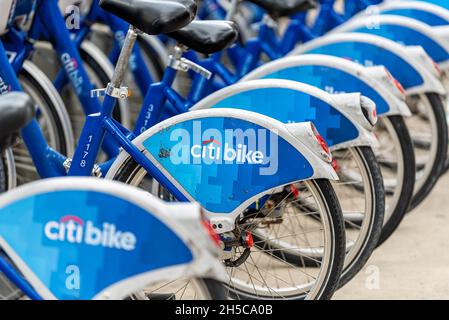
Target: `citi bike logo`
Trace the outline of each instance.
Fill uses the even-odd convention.
[[[214,139],[210,139],[202,142],[201,145],[195,145],[191,147],[191,154],[192,158],[211,159],[220,161],[221,159],[226,162],[235,162],[241,164],[247,163],[250,164],[263,164],[265,156],[261,151],[248,150],[248,146],[243,144],[238,144],[236,148],[231,147],[227,142],[223,147],[220,142]]]
[[[83,78],[79,76],[78,62],[67,53],[63,53],[61,56],[61,60],[65,70],[68,75],[78,94],[80,94],[82,90]]]
[[[262,175],[273,175],[277,173],[278,169],[278,136],[275,132],[265,129],[254,129],[250,128],[245,130],[239,129],[207,129],[203,131],[201,127],[201,121],[193,121],[193,131],[179,128],[172,131],[170,135],[170,141],[177,142],[170,150],[161,149],[159,157],[170,157],[172,164],[193,164],[216,165],[260,165],[259,172]]]
[[[102,246],[102,247],[128,251],[134,250],[137,240],[135,235],[130,232],[118,231],[115,224],[104,222],[101,227],[95,226],[93,222],[89,220],[85,222],[77,216],[69,215],[63,217],[58,221],[49,221],[44,228],[44,235],[50,240],[54,241],[67,242],[77,244],[81,244],[81,243],[92,246]]]

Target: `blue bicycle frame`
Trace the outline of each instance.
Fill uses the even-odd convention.
[[[130,132],[111,117],[116,100],[107,95],[101,108],[97,100],[89,106],[93,108],[89,113],[74,156],[68,174],[78,176],[90,176],[95,165],[95,160],[107,134],[107,140],[110,144],[121,147],[127,152],[151,175],[176,196],[180,200],[187,200],[146,158],[131,142],[133,138],[156,124],[165,117],[187,112],[190,107],[210,92],[234,83],[247,73],[259,65],[262,53],[267,54],[272,60],[281,57],[288,51],[286,46],[300,41],[301,33],[293,30],[303,30],[303,23],[293,23],[289,26],[290,30],[284,39],[278,40],[274,31],[267,23],[262,24],[258,38],[249,41],[245,47],[237,45],[229,50],[245,55],[235,75],[221,63],[222,53],[217,53],[206,59],[199,59],[194,52],[189,52],[185,55],[214,73],[216,78],[221,78],[222,82],[213,79],[209,81],[200,75],[195,75],[191,91],[186,99],[179,95],[172,87],[178,70],[167,67],[160,83],[154,83],[148,89],[148,82],[141,81],[141,91],[146,84],[146,93],[141,111],[137,120],[134,132]],[[75,61],[81,61],[77,48],[88,32],[88,28],[83,28],[77,32],[72,42],[70,36],[55,0],[49,1],[40,1],[36,20],[29,35],[30,39],[38,39],[43,35],[52,42],[60,56],[67,54]],[[36,122],[25,130],[24,139],[41,177],[53,177],[67,174],[62,164],[66,159],[48,146],[38,126]],[[87,101],[91,102],[89,94],[92,87],[82,65],[78,65],[78,77],[83,80],[80,86],[74,76],[69,77],[75,87],[79,86],[81,96]],[[107,14],[102,18],[113,24],[117,30],[123,32],[129,26],[119,19]],[[23,52],[31,52],[32,46],[21,38],[25,50],[20,50],[13,65],[18,70],[19,62],[27,57]],[[99,17],[102,13],[95,6],[87,18]],[[100,164],[101,171],[106,172],[114,160],[112,159],[106,163]],[[57,76],[56,86],[60,87],[64,82],[64,75]],[[16,75],[12,71],[6,79],[17,82]],[[145,69],[142,59],[136,72]],[[5,59],[3,71],[11,68]],[[20,85],[16,83],[13,90],[20,90]],[[39,143],[35,142],[35,137],[40,137]],[[138,53],[138,49],[134,49],[133,53]],[[55,161],[49,162],[49,158]]]
[[[44,39],[51,42],[59,57],[63,69],[54,84],[57,90],[61,90],[68,80],[73,86],[86,115],[92,114],[100,111],[101,105],[98,99],[91,98],[90,94],[94,87],[90,81],[87,73],[83,66],[83,63],[78,50],[73,41],[70,40],[70,34],[67,29],[56,0],[39,0],[36,9],[36,13],[31,28],[27,33],[13,29],[2,39],[3,44],[6,50],[15,53],[11,63],[16,73],[20,71],[24,62],[34,50],[34,41]],[[102,146],[109,157],[117,156],[118,152],[118,146],[107,136]]]
[[[115,144],[121,147],[127,152],[153,177],[168,189],[179,201],[187,201],[187,199],[131,142],[134,135],[116,121],[112,119],[112,113],[116,102],[114,98],[106,96],[99,112],[91,114],[87,117],[85,126],[84,127],[68,173],[63,164],[68,159],[51,148],[47,143],[38,123],[35,119],[26,127],[22,131],[22,136],[40,176],[44,178],[63,176],[67,175],[72,176],[91,176],[93,170],[95,166],[95,161],[97,157],[106,133],[109,133],[112,140]],[[2,43],[0,41],[0,77],[8,91],[23,91],[13,68],[8,59]],[[112,161],[100,165],[101,171],[106,172]]]
[[[38,172],[41,177],[56,177],[66,174],[63,165],[66,158],[61,155],[49,146],[36,119],[34,120],[22,130],[22,136]],[[1,41],[0,42],[0,75],[1,81],[7,89],[1,93],[6,93],[10,91],[23,91],[16,75],[15,71],[11,65]]]
[[[90,27],[93,22],[99,22],[109,26],[113,34],[114,45],[110,54],[109,53],[109,58],[112,64],[115,65],[119,57],[123,42],[129,27],[129,24],[116,16],[100,8],[97,2],[93,2],[89,12],[82,22],[80,29],[72,31],[72,40],[78,48],[82,45],[81,44],[86,38],[90,31]],[[144,95],[148,89],[149,84],[153,83],[155,81],[147,68],[140,50],[137,43],[132,52],[129,63],[129,69],[133,75],[140,92]],[[62,69],[57,78],[58,79],[56,88],[61,87],[68,81],[65,73]]]

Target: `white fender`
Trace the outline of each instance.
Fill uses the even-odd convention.
[[[17,187],[17,177],[16,166],[12,149],[8,148],[4,151],[3,158],[4,156],[5,168],[7,172],[6,190],[11,190]]]
[[[322,155],[317,153],[316,150],[321,147],[317,138],[314,143],[310,140],[304,141],[304,135],[315,136],[312,125],[308,122],[297,124],[298,127],[303,126],[302,130],[293,131],[286,125],[276,120],[257,113],[242,110],[226,108],[227,109],[218,109],[192,111],[170,118],[154,126],[143,133],[133,140],[133,144],[146,155],[149,160],[163,173],[178,190],[184,194],[189,201],[194,202],[195,200],[169,173],[145,148],[143,144],[146,140],[162,131],[169,129],[172,126],[187,121],[198,119],[223,117],[244,120],[262,127],[273,132],[278,136],[282,138],[304,156],[313,169],[313,175],[306,179],[321,179],[338,180],[338,176],[332,167],[330,159],[324,160]],[[242,210],[247,207],[263,196],[272,192],[281,186],[276,186],[263,191],[244,200],[230,212],[225,214],[217,212],[213,212],[203,209],[205,213],[212,222],[221,224],[220,233],[234,230],[236,217],[241,214]],[[126,152],[122,151],[112,165],[106,176],[109,179],[113,178],[130,156]],[[297,136],[298,132],[302,134]]]
[[[339,110],[344,110],[348,116],[350,114],[351,119],[355,122],[359,123],[363,128],[369,131],[373,131],[373,127],[377,122],[377,116],[374,116],[376,107],[373,101],[367,97],[362,96],[358,91],[353,93],[335,94],[331,95],[333,100],[339,108]],[[364,115],[363,109],[366,109],[368,117]]]
[[[313,145],[301,141],[302,136],[297,137],[293,135],[286,125],[272,118],[254,112],[236,109],[230,109],[220,108],[212,109],[208,108],[203,111],[201,107],[196,110],[172,117],[158,124],[147,130],[133,140],[132,142],[139,150],[144,151],[143,142],[158,132],[174,125],[174,124],[190,120],[211,117],[227,117],[246,120],[273,131],[278,135],[294,146],[310,163],[315,170],[314,175],[311,179],[323,178],[324,179],[337,180],[338,177],[330,164],[324,160],[322,156],[315,151],[321,148],[315,138]],[[112,178],[129,156],[126,152],[122,151],[112,165],[105,178]],[[297,124],[310,127],[310,123]],[[164,171],[162,167],[158,166],[158,168]]]
[[[435,4],[422,1],[403,1],[389,0],[377,6],[380,13],[384,11],[398,9],[415,9],[421,11],[427,12],[440,18],[449,22],[449,10],[446,9]],[[436,37],[449,44],[449,26],[433,26],[433,33]],[[449,66],[443,65],[439,66],[447,71]]]
[[[378,143],[377,139],[372,132],[373,126],[367,120],[362,112],[361,101],[361,97],[360,93],[339,95],[332,95],[316,87],[300,82],[281,79],[276,79],[276,82],[271,79],[260,79],[255,80],[240,82],[234,85],[229,86],[214,93],[208,96],[191,108],[191,110],[209,109],[223,99],[242,92],[263,88],[285,88],[300,91],[324,101],[339,111],[352,122],[359,132],[359,137],[353,140],[335,145],[329,149],[336,150],[357,146],[376,146]]]
[[[447,52],[449,52],[449,44],[446,40],[448,35],[443,31],[447,28],[433,27],[428,25],[418,20],[402,16],[390,15],[384,14],[382,15],[378,15],[366,17],[355,17],[347,22],[331,31],[329,34],[346,32],[350,32],[361,27],[366,27],[366,25],[383,24],[389,24],[401,26],[415,30],[436,42],[439,45]],[[438,63],[442,69],[449,68],[449,60]]]
[[[388,10],[397,9],[415,9],[428,12],[440,17],[445,20],[449,20],[449,10],[434,4],[423,1],[411,1],[403,0],[399,1],[395,0],[388,0],[376,6],[379,11],[380,12]]]
[[[302,55],[285,57],[268,63],[256,69],[241,80],[246,81],[261,78],[278,70],[290,68],[297,66],[316,65],[326,66],[338,69],[359,78],[371,87],[387,102],[390,107],[390,111],[382,115],[394,115],[411,116],[411,113],[405,101],[405,95],[399,91],[392,78],[388,76],[389,72],[382,66],[366,67],[354,62],[338,57],[328,55],[316,54],[306,54]]]
[[[440,68],[435,62],[427,53],[422,46],[407,46],[404,48],[406,48],[410,55],[420,62],[422,66],[423,66],[433,74],[437,79],[441,80],[441,70]]]
[[[359,33],[348,33],[335,33],[311,41],[303,45],[299,46],[288,55],[300,55],[319,47],[342,42],[355,42],[368,43],[394,53],[399,56],[417,71],[423,79],[424,83],[421,85],[406,89],[406,95],[426,93],[430,92],[434,92],[442,95],[446,95],[446,90],[441,83],[439,79],[434,76],[431,71],[412,55],[410,53],[406,46],[401,45],[393,41],[376,35]]]
[[[71,190],[101,192],[130,202],[144,209],[150,214],[160,220],[178,235],[191,251],[193,256],[192,262],[182,265],[149,272],[118,282],[104,289],[96,295],[93,299],[119,299],[137,290],[142,289],[142,285],[150,285],[165,279],[173,281],[185,277],[211,277],[224,282],[226,278],[223,266],[217,258],[221,251],[212,242],[201,224],[201,210],[199,205],[195,203],[166,203],[146,192],[137,188],[113,181],[88,177],[65,177],[37,181],[20,187],[2,195],[0,203],[3,207],[22,199],[38,194],[70,189]],[[35,289],[44,297],[48,299],[55,299],[53,295],[34,275],[18,256],[14,254],[0,236],[0,245],[10,256],[19,268],[33,283]]]

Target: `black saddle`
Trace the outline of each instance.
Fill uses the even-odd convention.
[[[253,3],[259,6],[268,12],[271,16],[275,18],[284,17],[290,16],[299,12],[314,8],[316,4],[316,0],[246,0]]]
[[[14,140],[17,132],[28,124],[32,120],[35,115],[35,110],[33,102],[28,95],[20,92],[13,92],[0,97],[0,151],[10,146]]]
[[[236,24],[230,21],[220,21],[208,20],[206,21],[193,21],[192,23],[185,27],[176,31],[167,34],[167,35],[193,50],[205,54],[209,54],[223,50],[232,45],[238,39],[238,30]]]
[[[193,0],[100,0],[100,6],[104,9],[116,15],[145,33],[154,35],[166,33],[174,31],[183,27],[190,23],[195,18],[197,7]]]

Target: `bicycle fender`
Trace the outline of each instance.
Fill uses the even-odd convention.
[[[417,1],[426,3],[433,4],[446,9],[449,10],[449,0],[414,0],[412,1]]]
[[[408,47],[399,44],[391,40],[376,35],[357,33],[335,33],[309,42],[295,49],[290,55],[311,54],[322,54],[340,57],[353,61],[365,66],[375,66],[383,65],[400,83],[404,88],[407,95],[433,92],[443,95],[447,93],[441,82],[424,64],[413,55]]]
[[[418,20],[431,26],[444,26],[449,24],[449,2],[441,4],[441,0],[439,4],[421,1],[387,1],[376,6],[377,12],[383,14],[403,16]]]
[[[40,296],[45,299],[121,299],[149,284],[161,279],[174,280],[187,275],[205,275],[198,264],[207,263],[209,267],[224,271],[215,257],[215,264],[212,260],[210,247],[204,245],[204,238],[198,237],[198,231],[188,230],[170,216],[171,211],[178,216],[181,209],[185,215],[183,222],[190,221],[187,225],[192,225],[192,220],[197,220],[199,225],[200,207],[194,204],[169,205],[141,190],[115,182],[93,178],[57,178],[33,183],[14,190],[2,196],[0,202],[0,245]],[[210,255],[205,260],[202,256]],[[78,279],[82,279],[81,286]]]
[[[319,88],[331,94],[335,94],[351,92],[359,92],[375,102],[378,116],[387,116],[392,115],[411,116],[410,110],[405,102],[405,96],[401,91],[387,71],[384,66],[372,67],[364,67],[346,59],[327,55],[311,54],[296,56],[292,56],[276,60],[260,67],[255,70],[242,79],[242,81],[271,78],[299,81]]]
[[[427,53],[435,62],[439,64],[441,68],[449,68],[449,44],[441,33],[441,29],[432,27],[420,21],[408,17],[382,14],[381,15],[359,18],[354,18],[335,29],[331,33],[352,32],[359,32],[377,35],[405,45],[414,46],[422,46]]]
[[[207,97],[194,106],[192,110],[216,108],[235,108],[257,112],[273,118],[284,123],[294,123],[310,121],[315,125],[332,150],[356,146],[372,146],[376,144],[377,140],[372,132],[372,126],[365,117],[360,105],[361,97],[359,93],[348,95],[331,95],[320,89],[310,85],[294,81],[279,79],[264,79],[241,82],[223,89]]]
[[[152,127],[136,138],[133,142],[146,156],[188,200],[200,203],[212,222],[223,225],[216,232],[226,232],[234,229],[235,218],[246,208],[264,195],[278,188],[301,180],[322,178],[334,180],[338,178],[330,163],[331,159],[322,156],[322,149],[313,131],[311,123],[295,123],[296,130],[292,133],[292,128],[276,120],[257,113],[235,109],[209,109],[188,112],[168,119]],[[122,152],[112,166],[106,177],[112,178],[129,156]]]

